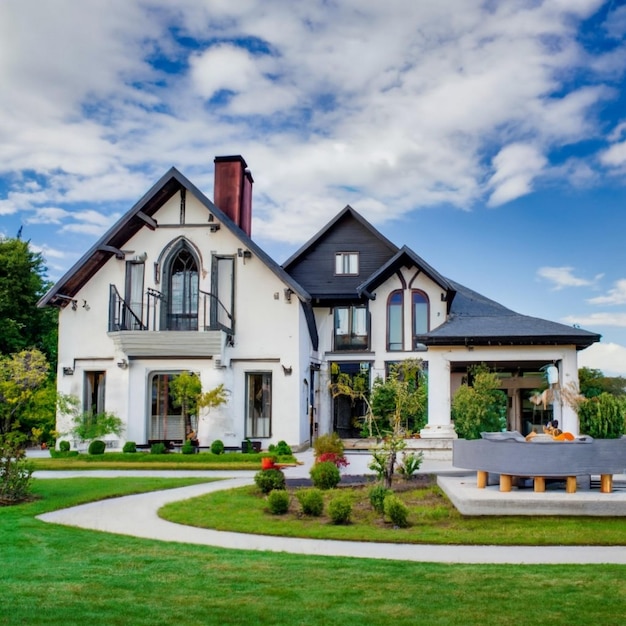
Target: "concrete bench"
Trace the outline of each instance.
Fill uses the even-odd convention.
[[[613,486],[613,475],[624,473],[626,466],[626,438],[595,440],[589,437],[583,437],[570,441],[555,441],[539,437],[527,442],[519,432],[505,433],[485,433],[482,439],[474,440],[459,439],[453,442],[453,466],[477,471],[477,486],[482,489],[487,485],[489,473],[499,474],[500,491],[506,492],[511,490],[514,476],[533,478],[535,491],[544,492],[546,479],[565,478],[567,493],[575,493],[577,486],[577,476],[600,475],[600,492],[611,493]]]

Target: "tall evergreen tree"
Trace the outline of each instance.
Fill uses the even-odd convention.
[[[47,269],[42,255],[31,250],[29,243],[18,238],[0,238],[0,355],[10,355],[26,349],[37,348],[43,352],[52,366],[52,373],[56,368],[57,342],[57,311],[49,306],[42,309],[37,308],[37,302],[43,296],[50,285],[46,278]]]

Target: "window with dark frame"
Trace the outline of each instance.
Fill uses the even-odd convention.
[[[424,334],[429,331],[429,301],[426,295],[420,291],[412,291],[412,307],[414,347],[416,343],[415,336]]]
[[[271,437],[272,429],[272,372],[246,372],[246,392],[247,396],[246,415],[246,437],[263,438]]]
[[[368,313],[367,306],[346,306],[344,307],[335,307],[334,312],[334,348],[336,351],[347,350],[365,350],[369,348]]]
[[[105,391],[106,371],[86,371],[84,375],[84,395],[83,406],[84,412],[93,415],[100,414],[105,412]]]
[[[403,333],[403,306],[404,300],[402,290],[398,290],[391,293],[388,299],[387,308],[387,343],[389,351],[402,351],[404,346]]]

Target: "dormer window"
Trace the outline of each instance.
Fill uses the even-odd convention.
[[[359,271],[359,252],[338,252],[335,257],[335,275],[358,275]]]

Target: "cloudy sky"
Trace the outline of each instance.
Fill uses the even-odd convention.
[[[406,244],[442,273],[522,313],[580,326],[604,335],[601,343],[581,353],[579,363],[626,376],[626,91],[626,3],[616,0],[175,0],[1,0],[0,15],[0,234],[13,237],[18,232],[46,257],[51,280],[57,278],[173,164],[211,198],[214,155],[242,154],[255,178],[253,237],[280,263],[348,203],[398,245]]]

